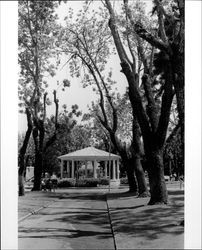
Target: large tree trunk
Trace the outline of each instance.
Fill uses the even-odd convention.
[[[18,178],[19,192],[19,196],[24,196],[25,195],[24,180],[25,179],[23,174],[20,174],[19,172],[19,178],[18,176],[19,180]]]
[[[176,96],[177,104],[177,108],[179,116],[179,121],[181,128],[181,133],[182,151],[182,156],[184,160],[184,59],[183,54],[180,54],[176,52],[175,54],[176,54],[175,58],[172,60],[174,75],[175,73],[175,78],[174,85]]]
[[[132,159],[124,159],[123,163],[126,168],[127,178],[128,178],[129,190],[128,192],[132,192],[138,194],[138,189],[137,182],[135,176],[135,174],[134,163]]]
[[[150,191],[151,196],[150,200],[148,204],[150,205],[157,204],[167,204],[168,202],[168,198],[165,180],[164,178],[164,174],[163,155],[163,150],[156,150],[154,151],[150,151],[152,152],[147,155],[148,175],[149,175]]]
[[[139,193],[138,197],[147,197],[149,194],[146,181],[144,171],[142,167],[141,160],[141,158],[140,157],[136,157],[134,160],[135,170],[135,174],[137,179],[138,187],[138,195]]]
[[[34,185],[32,189],[32,191],[39,191],[41,187],[41,183],[42,169],[42,155],[40,151],[38,150],[39,151],[35,152],[35,158],[34,173]]]
[[[40,168],[39,163],[40,161],[39,160],[40,156],[39,151],[39,143],[38,134],[38,130],[36,126],[36,123],[35,126],[33,130],[33,138],[35,146],[35,154],[34,171],[34,185],[32,189],[32,191],[39,190],[40,190],[40,184],[39,179],[41,178],[39,168]]]
[[[34,185],[32,189],[32,191],[39,191],[41,187],[41,178],[43,170],[43,149],[44,133],[44,129],[41,123],[40,125],[40,131],[37,126],[34,128],[33,135],[35,146],[35,157],[34,174]]]
[[[151,146],[158,137],[158,144],[164,146],[164,139],[166,134],[168,121],[169,117],[169,108],[173,100],[168,96],[162,98],[168,98],[168,105],[163,106],[164,110],[160,112],[162,112],[166,118],[161,118],[160,122],[164,125],[162,126],[158,126],[159,131],[161,127],[161,136],[157,133],[152,133],[148,125],[146,114],[143,107],[140,96],[136,88],[135,83],[134,85],[135,80],[131,74],[125,69],[123,63],[122,64],[123,71],[128,79],[129,87],[129,96],[131,103],[141,129],[143,137],[145,151],[146,157],[148,161],[149,167],[148,171],[149,175],[149,179],[151,199],[150,200],[149,205],[161,203],[167,204],[167,192],[164,177],[163,152],[162,154],[161,150],[155,151],[153,150],[154,146]],[[150,140],[151,136],[152,136],[154,140]],[[156,135],[156,138],[153,136]],[[154,147],[157,148],[159,147]]]
[[[24,184],[24,178],[26,170],[25,157],[26,152],[30,137],[30,136],[32,132],[32,126],[31,115],[28,109],[26,109],[27,118],[27,122],[28,126],[25,136],[23,144],[20,150],[19,159],[19,172],[18,170],[19,178],[19,196],[21,196],[25,195]]]
[[[133,131],[132,150],[133,159],[135,168],[135,173],[138,185],[138,189],[139,197],[147,197],[149,194],[145,178],[145,176],[141,161],[142,156],[143,154],[142,150],[141,137],[141,133],[137,118],[134,111],[133,112]]]
[[[185,8],[184,10],[185,5],[185,1],[181,0],[177,0],[180,16],[180,30],[177,25],[177,32],[179,30],[178,36],[176,38],[172,46],[173,53],[172,62],[173,67],[176,78],[174,82],[174,86],[177,99],[177,104],[179,116],[179,118],[181,126],[181,131],[182,141],[184,144],[184,84],[185,86],[184,79],[184,41],[185,31],[184,33],[185,27],[184,18],[185,12]]]
[[[135,176],[135,171],[134,162],[128,157],[128,153],[126,148],[115,135],[115,134],[112,130],[108,133],[110,133],[110,138],[114,146],[119,153],[123,162],[123,164],[126,170],[129,186],[129,192],[137,192],[137,182]]]

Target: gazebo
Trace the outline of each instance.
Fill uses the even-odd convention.
[[[61,161],[61,178],[65,177],[70,178],[74,178],[78,177],[79,169],[81,173],[84,169],[83,173],[82,178],[87,178],[89,177],[98,178],[100,177],[109,178],[111,182],[114,182],[114,184],[120,184],[119,175],[119,162],[120,156],[101,150],[97,149],[93,147],[88,147],[83,149],[72,152],[58,157]]]

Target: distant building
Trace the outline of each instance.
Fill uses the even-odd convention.
[[[27,166],[26,169],[26,175],[25,180],[27,181],[34,177],[34,167],[32,166]]]
[[[26,168],[26,172],[25,181],[27,181],[33,178],[34,176],[34,167],[32,166],[27,166]]]

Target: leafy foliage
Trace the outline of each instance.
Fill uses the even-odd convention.
[[[47,149],[44,156],[44,169],[45,171],[54,172],[58,172],[60,169],[60,163],[57,157],[67,153],[70,152],[74,151],[87,147],[91,145],[91,130],[86,127],[81,126],[76,124],[76,120],[72,118],[72,114],[70,111],[69,115],[65,114],[61,114],[59,118],[59,123],[60,128],[59,129],[57,138],[51,146],[51,147],[47,148]]]
[[[177,173],[178,177],[180,175],[184,175],[184,165],[183,150],[184,145],[182,141],[181,134],[181,132],[179,124],[177,124],[168,138],[165,145],[164,152],[164,156],[165,170],[168,174],[172,174]]]
[[[83,8],[78,13],[75,18],[73,9],[69,8],[69,12],[65,19],[66,19],[66,23],[65,28],[61,29],[60,36],[61,41],[60,48],[69,58],[68,60],[70,73],[72,77],[80,77],[84,87],[86,87],[95,83],[92,74],[91,70],[96,71],[95,67],[101,72],[105,70],[105,65],[113,49],[111,49],[112,41],[108,27],[107,18],[107,11],[100,7],[98,11],[90,8],[89,3],[84,3]],[[96,91],[96,87],[92,89]]]
[[[55,36],[58,31],[58,27],[56,23],[57,18],[58,18],[54,11],[58,4],[54,1],[19,1],[18,8],[19,15],[18,28],[18,39],[19,51],[18,55],[20,68],[19,76],[20,75],[18,88],[19,92],[20,107],[28,106],[33,108],[34,102],[39,112],[43,110],[43,106],[40,101],[40,99],[45,92],[45,88],[48,87],[47,83],[44,79],[45,75],[55,76],[55,71],[57,67],[59,54],[54,44],[56,39]]]
[[[122,141],[128,142],[129,144],[132,139],[132,119],[133,119],[132,115],[132,111],[130,101],[129,101],[127,93],[126,93],[122,95],[118,93],[115,95],[114,93],[113,98],[114,107],[116,108],[118,117],[118,127],[116,133],[117,137]],[[98,128],[100,127],[100,134],[105,135],[101,131],[105,130],[105,133],[108,133],[106,129],[102,128],[101,127],[102,127],[98,119],[97,120],[97,115],[98,115],[103,118],[103,114],[100,110],[99,103],[95,104],[93,102],[89,115],[94,118],[93,119],[94,127]],[[106,104],[105,109],[107,117],[109,124],[113,125],[113,118],[111,106],[107,102]]]

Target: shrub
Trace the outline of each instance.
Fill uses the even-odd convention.
[[[99,182],[99,181],[98,179],[90,178],[86,179],[88,178],[84,179],[81,179],[77,180],[76,186],[79,187],[97,187],[97,186]]]
[[[97,185],[109,185],[109,179],[105,178],[98,179],[92,178],[78,179],[77,181],[74,179],[68,178],[64,178],[58,181],[58,186],[59,188],[70,187],[75,187],[73,186],[80,187],[97,187]]]
[[[101,178],[100,180],[99,178],[99,185],[109,185],[109,179],[105,178]]]
[[[128,178],[124,177],[125,178],[120,178],[120,184],[128,184]]]
[[[62,188],[63,187],[74,187],[75,185],[75,180],[70,178],[64,178],[58,181],[58,187]]]

